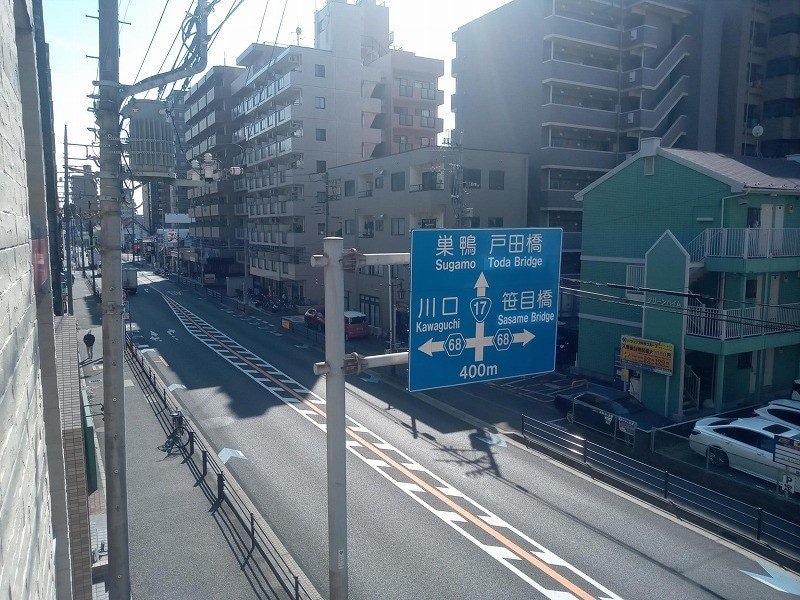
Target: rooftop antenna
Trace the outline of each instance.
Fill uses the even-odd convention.
[[[756,143],[756,156],[761,158],[759,138],[764,134],[764,128],[760,125],[756,125],[752,130],[752,134],[755,139]]]
[[[300,44],[300,42],[302,30],[300,26],[297,26],[295,30],[296,37],[297,41],[297,46],[301,45]]]

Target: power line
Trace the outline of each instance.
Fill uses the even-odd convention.
[[[169,6],[170,0],[166,0],[157,24],[147,48],[141,63],[134,78],[133,82],[136,83],[146,60],[155,38],[162,22],[165,13],[168,6]]]
[[[560,286],[562,293],[576,297],[589,296],[585,299],[613,304],[617,304],[637,308],[660,311],[666,313],[692,317],[708,318],[702,309],[656,306],[633,300],[616,296]],[[800,331],[800,327],[788,325],[781,326],[773,320],[731,315],[726,315],[720,320],[725,323],[758,326],[775,331],[789,332]]]
[[[264,9],[256,38],[256,44],[259,41],[261,34],[266,14],[268,6],[269,6],[269,0],[267,0],[265,3]]]

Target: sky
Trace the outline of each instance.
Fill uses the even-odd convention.
[[[95,126],[93,113],[86,111],[92,101],[86,96],[93,92],[92,81],[97,79],[97,60],[89,57],[98,55],[98,33],[97,0],[44,0],[45,36],[49,44],[57,147],[61,148],[63,127],[67,123],[70,143],[90,144],[94,135],[86,129]],[[450,76],[451,59],[456,55],[451,35],[460,26],[509,2],[509,0],[386,0],[390,10],[390,28],[395,32],[394,45],[420,55],[444,60],[445,76],[438,85],[445,91],[445,105],[440,108],[439,116],[444,118],[445,130],[452,129],[454,122],[450,107],[450,95],[454,90],[454,82]],[[176,50],[168,54],[171,43],[188,9],[195,6],[197,0],[119,0],[120,20],[131,23],[120,25],[120,78],[122,83],[132,83],[141,66],[139,79],[157,73],[162,62],[167,61],[162,71],[171,67]],[[300,45],[313,46],[313,10],[324,5],[325,0],[245,0],[224,26],[210,51],[209,65],[232,64],[249,43],[256,41],[284,44],[297,44],[296,28],[301,27]],[[209,20],[209,32],[214,30],[236,0],[219,0]],[[70,157],[79,159],[87,156],[84,148],[70,147]],[[146,59],[145,54],[163,9],[164,14]],[[87,161],[75,160],[70,163],[76,165]]]

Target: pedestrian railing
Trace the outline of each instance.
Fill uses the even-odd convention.
[[[249,555],[258,552],[280,583],[287,595],[295,600],[305,599],[318,600],[320,596],[313,590],[308,590],[303,584],[303,579],[286,560],[284,549],[276,546],[262,524],[255,517],[253,505],[227,481],[227,471],[222,468],[213,450],[206,446],[188,418],[184,417],[184,425],[190,433],[189,442],[182,451],[197,477],[203,480],[211,479],[216,482],[216,505],[225,503],[233,512],[250,541]],[[139,350],[131,336],[126,333],[126,348],[130,357],[150,384],[163,405],[165,414],[168,414],[177,403],[171,391]],[[199,465],[195,460],[199,455]]]
[[[800,524],[789,521],[764,510],[665,471],[651,466],[609,449],[566,431],[560,427],[522,415],[522,434],[525,439],[541,444],[560,454],[592,466],[616,479],[624,481],[649,494],[669,500],[718,524],[758,541],[766,543],[795,557],[800,557]]]

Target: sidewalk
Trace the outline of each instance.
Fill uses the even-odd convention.
[[[199,479],[180,453],[170,454],[159,448],[167,438],[169,426],[161,401],[156,402],[152,389],[127,359],[124,370],[125,381],[128,505],[132,596],[138,599],[161,598],[289,598],[267,564],[251,556],[249,538],[235,515],[227,505],[215,503],[214,482]],[[104,426],[101,409],[102,397],[102,342],[99,301],[92,297],[88,281],[77,275],[74,303],[80,341],[87,328],[92,328],[96,338],[93,361],[86,361],[86,347],[79,341],[82,364],[81,377],[92,407],[98,444],[98,489],[89,498],[93,569],[93,598],[98,599],[108,598],[104,577],[107,558],[105,491],[105,479],[102,465]]]

